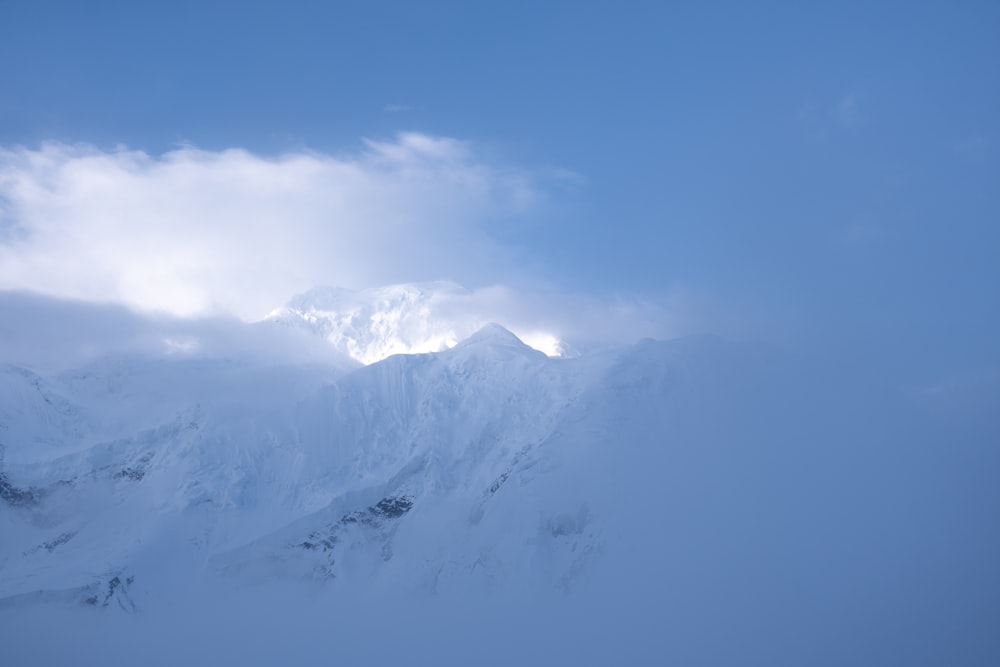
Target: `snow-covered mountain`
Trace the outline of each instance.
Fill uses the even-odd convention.
[[[104,361],[45,378],[17,365],[4,367],[2,494],[9,526],[0,575],[0,600],[62,597],[68,600],[91,600],[112,581],[153,581],[159,565],[143,564],[170,533],[190,545],[188,559],[214,570],[333,580],[359,567],[369,577],[391,571],[415,587],[437,588],[450,570],[463,571],[483,556],[462,540],[429,543],[412,537],[440,521],[442,511],[470,532],[509,542],[515,536],[487,528],[494,513],[527,511],[515,495],[504,503],[492,499],[507,482],[520,487],[536,476],[531,471],[562,452],[546,445],[610,359],[554,360],[528,347],[500,325],[489,325],[449,350],[436,354],[398,356],[342,376],[325,367],[265,367],[209,359]],[[390,564],[394,544],[401,540],[407,555]],[[494,543],[496,568],[507,567]],[[586,550],[596,549],[600,539],[595,531]],[[586,513],[583,505],[569,508],[570,514]],[[397,525],[409,527],[397,538]]]
[[[327,340],[339,351],[364,364],[369,364],[395,354],[408,354],[441,351],[450,348],[494,319],[496,315],[478,305],[470,291],[454,283],[439,281],[428,283],[413,283],[358,290],[335,287],[318,287],[294,297],[288,304],[269,313],[268,321],[310,332]],[[519,332],[528,344],[552,356],[567,356],[570,348],[556,336],[532,328]]]
[[[16,664],[63,663],[85,650],[100,664],[185,662],[299,663],[334,654],[350,663],[535,664],[665,664],[881,664],[899,658],[916,665],[949,655],[962,664],[990,664],[960,651],[962,637],[983,637],[975,622],[995,614],[998,492],[991,473],[1000,459],[990,429],[963,430],[932,397],[902,392],[871,377],[768,347],[699,336],[669,341],[648,340],[568,358],[548,357],[497,324],[420,354],[397,354],[364,366],[262,355],[257,346],[152,353],[148,347],[48,369],[22,361],[10,325],[0,379],[0,645]],[[321,303],[317,294],[279,317],[312,325],[359,358],[396,349],[400,328],[367,329],[378,313],[400,312],[417,322],[420,297],[348,316]],[[82,628],[55,645],[45,640],[56,626]],[[421,341],[447,329],[427,322]]]

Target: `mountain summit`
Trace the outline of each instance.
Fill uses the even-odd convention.
[[[455,347],[459,348],[477,345],[483,345],[500,346],[512,348],[534,349],[529,347],[518,337],[505,327],[499,324],[491,322],[485,325],[470,336],[459,342]]]
[[[425,353],[445,350],[474,335],[497,317],[476,301],[472,292],[454,283],[439,281],[424,283],[412,283],[360,290],[353,290],[336,287],[316,287],[291,299],[286,305],[271,312],[265,321],[302,330],[325,339],[338,350],[363,364],[370,364],[395,354]],[[563,346],[556,337],[540,337],[536,348],[551,356],[560,356]]]

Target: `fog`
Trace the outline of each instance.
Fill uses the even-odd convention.
[[[252,576],[210,567],[205,555],[183,540],[185,522],[232,520],[232,510],[185,509],[168,525],[131,552],[132,608],[97,608],[35,594],[5,599],[0,606],[0,630],[5,658],[13,664],[267,664],[325,661],[353,664],[510,664],[993,665],[1000,654],[1000,574],[1000,501],[996,385],[982,382],[927,390],[900,387],[876,368],[866,371],[825,349],[808,354],[775,346],[698,337],[665,343],[645,341],[617,353],[544,443],[544,455],[477,525],[470,525],[459,491],[432,491],[421,511],[401,520],[390,562],[331,580]],[[152,330],[117,308],[71,330],[131,346]],[[560,570],[564,535],[585,529],[600,530],[599,548],[578,569]],[[362,369],[347,386],[361,390],[398,369],[418,379],[429,362],[397,358],[391,366]],[[508,372],[482,384],[500,392]],[[436,578],[420,575],[438,553]],[[22,313],[40,306],[22,294]],[[5,509],[4,522],[20,521],[15,510]],[[545,364],[597,364],[586,359]]]

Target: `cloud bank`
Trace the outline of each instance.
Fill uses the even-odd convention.
[[[332,369],[347,370],[358,366],[321,339],[264,323],[246,323],[231,317],[176,317],[171,315],[138,313],[119,305],[57,299],[27,292],[0,290],[0,363],[26,366],[42,372],[57,372],[82,366],[104,358],[210,359],[269,364],[321,364]]]
[[[46,143],[39,148],[0,149],[0,290],[25,290],[50,297],[123,305],[142,312],[180,317],[234,317],[255,322],[296,295],[322,285],[361,289],[393,284],[448,280],[470,288],[459,297],[441,301],[430,315],[462,333],[491,320],[512,328],[537,347],[552,352],[564,341],[574,344],[630,342],[642,337],[664,338],[698,330],[690,296],[672,288],[650,299],[635,295],[569,293],[551,289],[542,277],[521,272],[510,231],[539,218],[549,200],[548,188],[574,176],[563,170],[535,170],[486,159],[470,142],[405,132],[391,141],[366,140],[354,153],[333,155],[302,151],[269,158],[238,149],[211,151],[185,147],[158,156],[124,148],[104,150],[92,146]]]
[[[396,282],[443,278],[476,283],[507,264],[507,251],[492,240],[490,226],[530,213],[544,195],[538,175],[482,160],[467,142],[410,133],[387,142],[368,141],[355,154],[335,156],[303,151],[266,159],[243,150],[207,151],[186,147],[158,156],[127,149],[104,151],[93,147],[48,143],[37,149],[0,150],[0,288],[33,290],[60,297],[119,302],[143,309],[182,315],[228,312],[246,319],[257,319],[295,293],[319,284],[365,287]]]

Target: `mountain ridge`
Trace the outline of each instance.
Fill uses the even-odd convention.
[[[259,337],[258,326],[227,324],[208,333],[248,336],[250,341],[170,352],[158,344],[136,346],[130,333],[120,353],[67,355],[57,364],[19,362],[24,345],[0,345],[0,411],[0,641],[9,660],[26,665],[62,650],[57,665],[92,655],[103,664],[207,662],[252,645],[272,652],[245,656],[249,664],[350,656],[367,665],[380,650],[397,662],[448,651],[465,637],[483,638],[451,653],[455,664],[599,663],[644,663],[651,654],[679,664],[856,664],[858,642],[877,643],[868,664],[884,664],[886,656],[948,658],[996,600],[994,508],[1000,501],[993,471],[1000,469],[995,433],[956,419],[939,393],[914,392],[827,357],[705,336],[593,349],[572,358],[547,358],[498,325],[480,328],[467,343],[418,354],[397,354],[364,366],[310,350],[310,364],[274,345],[323,340],[295,335]],[[162,331],[135,325],[116,315],[155,344]],[[7,320],[31,336],[35,320]],[[41,324],[64,321],[50,311]]]
[[[286,305],[271,312],[264,321],[277,325],[301,330],[326,340],[336,349],[365,365],[395,354],[444,351],[468,338],[493,321],[493,316],[476,305],[469,290],[448,281],[424,283],[409,283],[359,290],[336,287],[317,287],[293,297]],[[544,336],[538,344],[546,347],[542,351],[552,356],[560,356],[570,349],[555,336]]]

